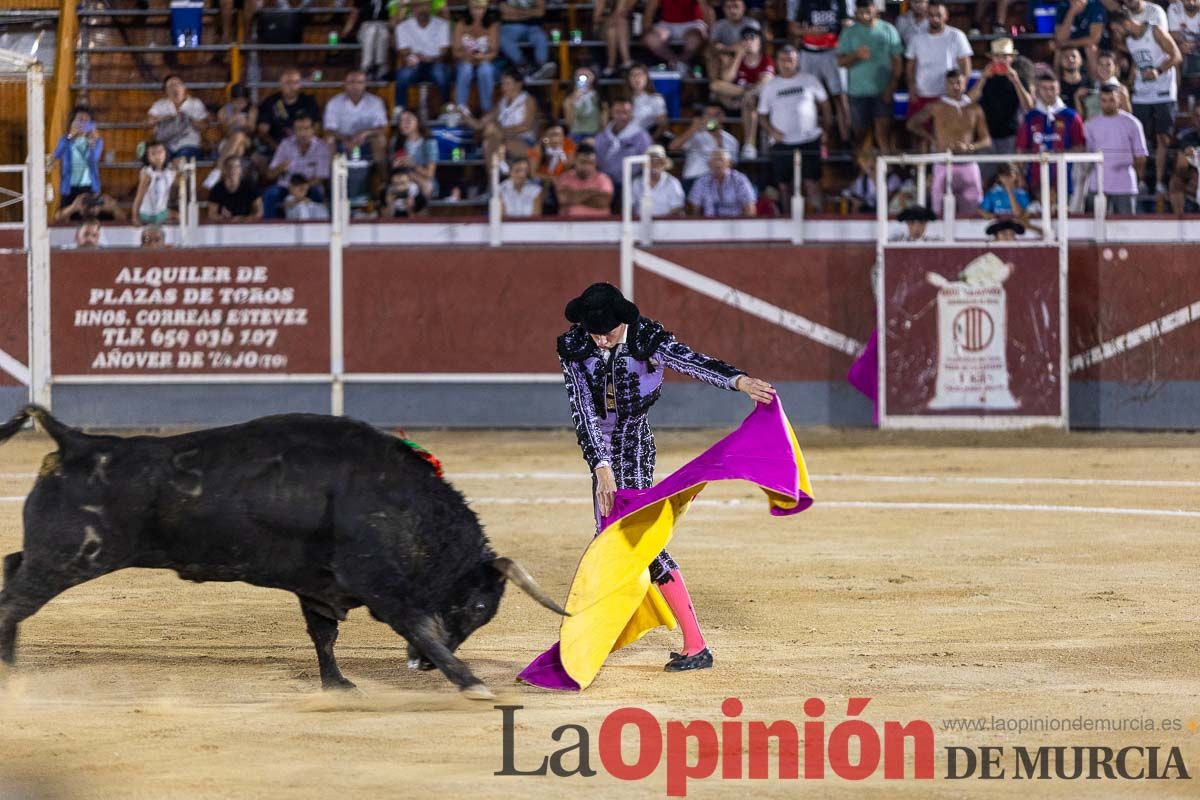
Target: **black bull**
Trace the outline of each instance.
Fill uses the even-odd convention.
[[[24,508],[24,550],[4,558],[0,611],[0,662],[13,664],[18,625],[65,589],[128,567],[171,569],[191,581],[237,581],[296,593],[316,652],[324,688],[354,687],[340,672],[333,653],[339,625],[350,609],[362,606],[408,641],[409,666],[436,667],[470,697],[492,696],[453,651],[496,613],[507,578],[556,613],[565,614],[517,563],[493,553],[478,520],[461,495],[435,473],[433,466],[398,439],[364,423],[335,417],[289,414],[171,437],[88,435],[61,423],[43,409],[30,405],[0,427],[0,444],[15,434],[33,416],[60,448],[46,457]]]

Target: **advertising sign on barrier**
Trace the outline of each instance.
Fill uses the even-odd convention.
[[[86,251],[55,251],[52,261],[52,365],[56,375],[272,374],[329,372],[328,260],[324,251],[196,250]]]
[[[948,246],[944,248],[886,248],[884,261],[883,398],[881,425],[897,427],[1009,427],[1016,425],[1061,424],[1064,418],[1059,255],[1058,247],[989,247],[985,249]]]

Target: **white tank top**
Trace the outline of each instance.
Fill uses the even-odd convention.
[[[498,105],[498,123],[502,128],[516,127],[526,123],[526,102],[529,95],[523,91],[510,102],[501,96]]]
[[[1137,39],[1130,36],[1126,38],[1126,44],[1137,70],[1131,101],[1136,104],[1157,104],[1177,102],[1177,94],[1176,71],[1174,67],[1159,75],[1156,80],[1147,82],[1142,78],[1142,73],[1145,69],[1156,68],[1165,60],[1166,54],[1155,38],[1152,24],[1147,26],[1144,35]]]
[[[471,36],[470,34],[464,34],[462,38],[462,45],[465,50],[472,53],[481,54],[485,54],[489,51],[490,45],[490,38],[486,32],[482,36],[478,37]]]

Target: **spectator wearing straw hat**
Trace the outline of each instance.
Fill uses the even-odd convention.
[[[649,159],[649,174],[648,183],[653,217],[679,216],[684,212],[685,196],[681,182],[669,172],[673,167],[673,163],[661,145],[653,145],[645,152]],[[640,214],[640,204],[644,189],[643,176],[639,175],[632,182],[632,202],[635,216]]]
[[[1012,154],[1016,152],[1016,137],[1021,114],[1033,106],[1033,97],[1025,85],[1015,63],[1016,53],[1013,41],[1008,38],[993,39],[990,46],[990,63],[983,71],[980,79],[967,95],[982,108],[992,144],[988,152],[995,154]],[[982,164],[981,168],[983,180],[987,183],[996,172],[996,164]]]

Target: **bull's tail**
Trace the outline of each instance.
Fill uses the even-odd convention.
[[[0,444],[4,443],[18,432],[31,418],[40,423],[43,428],[61,447],[77,438],[81,434],[73,428],[64,424],[51,415],[47,409],[33,403],[24,407],[8,421],[0,424]]]

